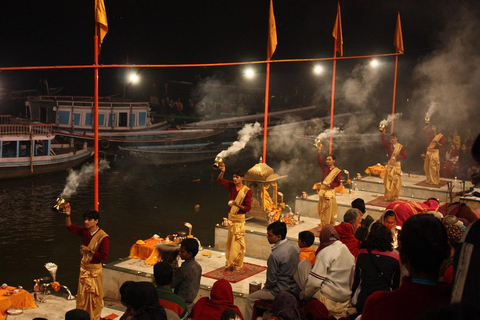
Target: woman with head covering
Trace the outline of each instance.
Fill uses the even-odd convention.
[[[349,249],[339,240],[339,236],[334,227],[330,225],[325,225],[320,232],[320,245],[317,251],[315,263],[305,278],[305,273],[308,269],[303,269],[299,267],[299,273],[302,272],[303,276],[298,277],[299,279],[306,278],[306,281],[297,281],[301,290],[300,294],[300,298],[307,300],[313,297],[317,299],[323,303],[332,315],[338,318],[346,315],[346,308],[349,302],[351,293],[351,286],[355,260]]]
[[[233,309],[239,314],[242,320],[244,319],[239,309],[234,303],[233,292],[230,283],[224,279],[219,279],[214,284],[210,293],[210,298],[204,297],[199,299],[194,306],[190,317],[196,320],[220,320],[223,312],[227,309]]]
[[[388,209],[380,216],[379,221],[381,223],[390,230],[394,247],[394,249],[398,247],[397,240],[397,235],[398,237],[397,230],[397,226],[396,221],[397,223],[397,217],[395,211],[391,209]]]
[[[386,291],[390,291],[399,287],[401,264],[398,253],[393,252],[392,237],[390,230],[380,222],[377,222],[372,225],[365,244],[365,248],[360,249],[356,264],[354,283],[352,289],[353,293],[352,302],[356,307],[358,313],[361,313],[364,305],[367,299],[373,292],[381,290]]]
[[[121,320],[165,320],[167,319],[165,310],[159,303],[157,292],[155,286],[150,282],[143,282],[125,281],[120,288],[121,301],[127,308],[126,312],[121,318]]]

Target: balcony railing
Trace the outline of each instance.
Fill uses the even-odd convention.
[[[0,124],[0,136],[11,135],[46,135],[53,134],[52,129],[53,125],[49,124],[22,125],[16,124]]]

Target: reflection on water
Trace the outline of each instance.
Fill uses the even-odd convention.
[[[213,226],[220,221],[226,208],[227,193],[210,180],[219,172],[212,172],[211,163],[204,163],[193,166],[155,167],[149,168],[143,167],[129,161],[122,161],[115,164],[107,171],[100,176],[99,195],[101,219],[100,224],[111,237],[111,245],[109,261],[128,256],[130,246],[138,239],[145,239],[156,233],[161,236],[187,230],[183,223],[187,221],[193,224],[193,234],[201,240],[203,245],[213,245]],[[29,290],[33,283],[33,279],[44,276],[49,276],[48,271],[42,266],[47,262],[54,262],[58,265],[57,280],[75,291],[78,274],[80,238],[67,232],[64,226],[64,216],[53,212],[51,209],[65,184],[66,173],[18,180],[2,181],[0,199],[2,213],[0,217],[0,273],[1,277],[0,282],[15,285],[22,285]],[[93,207],[93,181],[86,185],[80,186],[72,197],[68,199],[72,206],[72,222],[78,224],[83,224],[81,216],[84,211]],[[200,203],[200,211],[196,214],[193,207]]]
[[[136,240],[150,238],[154,233],[162,236],[187,230],[183,222],[190,222],[193,226],[192,232],[205,246],[214,244],[214,226],[226,216],[228,192],[216,184],[215,180],[219,172],[212,169],[213,160],[189,165],[177,165],[157,167],[145,164],[136,159],[120,159],[100,175],[99,181],[100,225],[112,237],[108,263],[128,256],[130,247]],[[58,174],[14,180],[0,181],[0,283],[19,285],[31,290],[33,285],[33,279],[50,275],[43,265],[49,261],[58,264],[57,281],[76,292],[79,267],[79,255],[80,238],[66,231],[64,224],[64,216],[50,210],[66,184],[67,172]],[[294,208],[295,196],[303,190],[312,193],[310,188],[321,176],[316,160],[316,152],[309,144],[305,152],[281,154],[277,163],[271,155],[267,163],[278,173],[290,175],[279,182],[279,189],[285,196],[285,202]],[[68,199],[72,206],[72,223],[82,224],[82,213],[93,207],[93,179],[89,183],[79,186],[76,193]],[[249,153],[243,152],[226,160],[227,166],[226,178],[231,179],[232,171],[237,168],[248,170],[258,161],[259,154],[254,152]],[[195,204],[200,204],[200,212],[195,212]],[[338,163],[346,163],[345,158]],[[294,159],[293,154],[299,155]],[[351,172],[355,171],[348,166]]]

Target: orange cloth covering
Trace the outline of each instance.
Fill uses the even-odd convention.
[[[369,174],[370,175],[377,175],[384,179],[386,172],[386,167],[382,165],[378,164],[375,165],[371,166],[369,166],[366,170],[365,168],[365,173]]]
[[[155,245],[159,243],[173,243],[172,241],[166,240],[162,238],[154,239],[156,238],[149,238],[151,239],[144,240],[145,244],[139,244],[135,243],[131,248],[129,258],[136,258],[146,260],[145,263],[151,265],[155,265],[158,261],[162,261],[159,255],[158,250],[156,250]]]
[[[299,261],[301,261],[305,259],[309,260],[311,262],[312,266],[315,264],[316,254],[314,249],[311,245],[310,247],[300,248],[299,259]]]
[[[17,293],[13,293],[12,295],[6,296],[5,293],[9,291],[12,292],[17,288],[9,286],[5,289],[0,287],[0,320],[6,319],[6,310],[10,308],[24,309],[37,308],[32,295],[26,290],[22,289]]]

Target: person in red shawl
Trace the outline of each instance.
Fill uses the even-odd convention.
[[[414,202],[410,201],[402,200],[395,201],[389,204],[386,208],[386,210],[390,209],[394,211],[396,215],[396,226],[402,226],[405,221],[411,216],[421,213],[426,213],[429,211],[438,211],[439,205],[439,201],[434,198],[430,198],[426,201],[422,202]]]
[[[342,243],[345,244],[355,258],[357,257],[361,246],[362,242],[355,237],[355,233],[359,226],[362,220],[362,215],[359,209],[351,208],[345,212],[343,220],[345,221],[334,227],[338,234]]]
[[[454,178],[454,174],[458,166],[459,156],[459,152],[454,143],[453,143],[448,146],[448,149],[445,154],[445,160],[442,166],[442,173],[443,177],[448,178]]]
[[[223,312],[227,309],[233,309],[240,315],[242,320],[244,319],[238,307],[234,303],[232,287],[228,281],[224,279],[219,279],[214,283],[210,294],[210,298],[204,297],[199,299],[195,304],[190,317],[196,320],[220,320]]]

